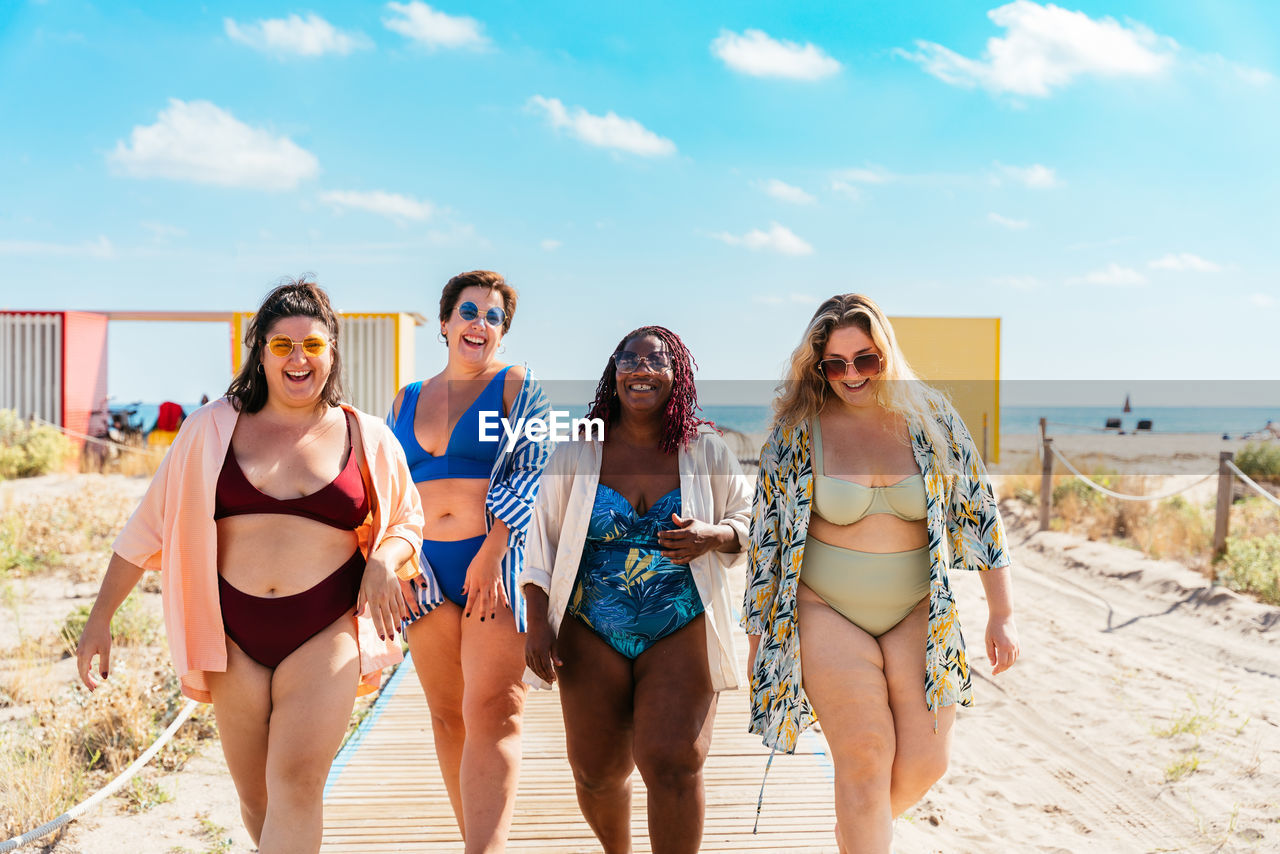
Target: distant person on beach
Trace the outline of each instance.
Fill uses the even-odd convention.
[[[632,851],[630,772],[638,766],[648,792],[649,834],[654,853],[697,852],[701,844],[704,814],[702,767],[710,747],[718,691],[738,687],[728,571],[742,562],[750,510],[750,488],[733,454],[709,424],[698,417],[692,357],[679,337],[661,326],[640,327],[620,341],[607,362],[589,416],[605,423],[604,440],[564,442],[552,456],[536,506],[528,559],[521,580],[530,610],[525,659],[537,683],[559,682],[569,760],[583,814],[607,853]]]
[[[495,271],[473,271],[453,277],[444,287],[439,304],[440,339],[448,349],[445,370],[430,379],[412,383],[399,391],[387,420],[404,449],[426,513],[421,558],[423,576],[413,584],[416,609],[406,633],[416,671],[426,695],[441,772],[467,852],[504,850],[512,818],[521,758],[521,725],[527,687],[523,684],[525,605],[515,582],[523,563],[527,526],[551,443],[531,440],[523,429],[512,447],[505,441],[482,441],[481,433],[503,437],[499,416],[515,425],[547,417],[550,406],[528,367],[504,364],[496,358],[516,310],[517,292]]]
[[[980,570],[989,610],[985,647],[995,674],[1009,668],[1020,654],[1013,617],[1005,533],[985,470],[965,425],[944,397],[918,380],[906,362],[887,318],[870,298],[847,293],[826,300],[811,319],[774,404],[774,426],[762,450],[753,510],[744,626],[750,638],[752,713],[750,727],[770,748],[793,753],[801,731],[820,720],[834,763],[838,845],[842,851],[890,851],[893,819],[918,801],[947,768],[957,704],[971,705],[970,676],[948,574],[953,569]]]
[[[167,633],[184,695],[213,704],[221,742],[239,797],[244,824],[262,854],[318,851],[322,840],[322,792],[330,766],[347,728],[356,695],[378,689],[381,669],[402,659],[393,634],[410,609],[406,576],[415,575],[422,523],[421,505],[399,445],[382,421],[341,403],[339,325],[326,294],[315,283],[291,281],[270,292],[249,325],[244,341],[249,355],[224,398],[196,411],[183,425],[141,503],[113,544],[114,553],[77,649],[80,678],[93,691],[110,672],[110,619],[147,569],[161,570]]]

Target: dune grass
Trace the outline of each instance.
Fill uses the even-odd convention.
[[[1054,475],[1051,528],[1136,549],[1152,558],[1175,560],[1214,578],[1213,531],[1215,508],[1212,502],[1197,503],[1178,495],[1152,502],[1122,501],[1108,497],[1071,475]],[[1236,552],[1240,557],[1227,565],[1227,573],[1217,572],[1218,581],[1276,603],[1267,591],[1274,590],[1280,568],[1280,552],[1269,537],[1280,541],[1280,512],[1262,497],[1248,494],[1234,502],[1230,510],[1228,556]],[[1120,475],[1097,459],[1086,460],[1080,469],[1090,479],[1114,491],[1134,495],[1155,494],[1167,489],[1165,478],[1158,476]],[[1018,472],[993,477],[998,495],[1035,508],[1039,503],[1041,477],[1038,462],[1032,459]]]

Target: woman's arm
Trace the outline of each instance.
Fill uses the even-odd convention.
[[[1006,566],[988,570],[980,574],[988,604],[988,621],[985,637],[986,652],[994,675],[1009,669],[1018,660],[1020,649],[1016,628],[1014,621],[1010,569]]]
[[[145,570],[127,561],[118,554],[113,553],[97,597],[87,620],[76,650],[78,670],[82,682],[93,692],[98,683],[90,673],[94,657],[98,657],[98,672],[102,679],[107,679],[110,671],[110,652],[112,641],[110,633],[110,623],[116,612],[144,574]]]

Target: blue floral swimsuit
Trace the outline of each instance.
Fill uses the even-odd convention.
[[[628,501],[613,489],[601,483],[597,490],[575,585],[568,607],[569,613],[585,624],[619,653],[633,660],[655,643],[681,629],[705,610],[688,565],[674,564],[662,556],[657,532],[675,528],[670,517],[682,508],[679,488],[660,497],[644,514],[638,516]]]

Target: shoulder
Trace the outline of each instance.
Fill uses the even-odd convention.
[[[341,408],[353,419],[361,439],[365,446],[376,451],[382,448],[391,446],[397,443],[393,433],[384,420],[347,404],[342,404]]]
[[[687,452],[691,455],[714,460],[729,458],[732,454],[727,444],[717,430],[707,425],[702,425],[687,447]]]
[[[525,365],[514,364],[505,368],[504,387],[503,391],[504,403],[508,411],[514,404],[525,384],[526,377],[532,377]]]

